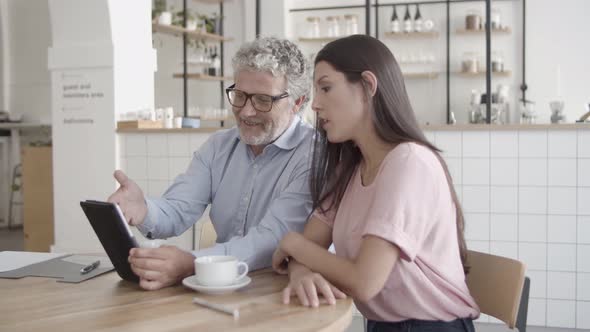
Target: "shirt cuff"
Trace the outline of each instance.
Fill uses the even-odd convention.
[[[226,255],[226,249],[224,245],[222,244],[217,244],[211,247],[196,251],[191,252],[195,257],[199,257],[217,255]]]
[[[146,203],[148,212],[144,220],[141,224],[137,225],[137,229],[145,236],[148,238],[157,238],[155,231],[157,220],[157,208],[153,202],[149,198],[145,198]]]

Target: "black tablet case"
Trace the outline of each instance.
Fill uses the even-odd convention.
[[[129,252],[131,248],[138,247],[134,237],[130,235],[125,226],[126,221],[121,219],[113,203],[94,201],[82,201],[80,204],[90,223],[117,272],[122,279],[134,282],[139,282],[139,278],[133,272],[128,261]]]

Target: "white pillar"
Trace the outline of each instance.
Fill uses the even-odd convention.
[[[105,200],[117,187],[111,173],[118,167],[118,148],[116,132],[117,114],[153,108],[154,100],[154,72],[156,68],[156,55],[151,42],[151,2],[146,0],[49,0],[53,45],[49,48],[48,65],[51,72],[52,94],[53,158],[55,243],[51,251],[64,252],[81,252],[102,251],[102,247],[80,207],[79,202],[86,199]]]

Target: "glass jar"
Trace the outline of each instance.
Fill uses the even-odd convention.
[[[349,14],[348,15],[344,15],[345,25],[345,35],[349,35],[358,34],[358,15]]]
[[[340,17],[338,16],[328,16],[327,18],[326,16],[327,26],[327,36],[332,38],[341,36],[340,35],[340,29],[339,25]]]
[[[318,17],[308,17],[306,18],[307,24],[307,37],[310,38],[319,38],[320,36],[320,18]]]
[[[496,51],[493,51],[491,57],[491,68],[492,72],[503,72],[504,70],[504,62],[503,57],[501,53]]]
[[[478,71],[478,59],[477,55],[473,52],[467,52],[463,54],[462,61],[461,71],[465,73],[477,73]]]
[[[467,12],[465,24],[467,25],[465,26],[467,30],[480,30],[481,28],[481,23],[482,21],[480,12],[477,10],[472,9]]]
[[[501,14],[499,10],[495,8],[491,10],[490,17],[491,29],[501,29]]]

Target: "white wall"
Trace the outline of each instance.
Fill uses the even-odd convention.
[[[153,108],[154,90],[155,53],[151,46],[150,3],[144,0],[123,1],[111,0],[50,0],[51,28],[54,40],[50,49],[48,63],[52,73],[53,159],[55,243],[51,251],[64,252],[91,252],[103,249],[78,205],[81,200],[90,199],[105,200],[117,187],[112,175],[118,165],[118,149],[115,132],[117,115],[127,112]]]
[[[8,38],[9,36],[7,28],[7,5],[6,0],[0,0],[0,110],[6,110],[8,107],[8,86],[6,83],[8,80],[8,70],[7,72],[8,64]]]
[[[120,168],[141,187],[145,195],[149,197],[160,197],[171,184],[176,177],[187,169],[193,154],[209,137],[211,133],[201,133],[196,130],[195,132],[173,133],[154,133],[150,134],[138,133],[123,133],[116,135],[120,145],[119,158]],[[195,224],[193,228],[186,231],[180,236],[167,239],[167,243],[175,245],[185,250],[193,250],[199,248],[198,242],[202,223],[208,219],[208,210],[201,219]],[[144,237],[133,227],[134,234],[141,241]],[[193,229],[195,236],[193,240]]]
[[[590,127],[569,130],[524,128],[517,130],[427,131],[427,138],[443,151],[443,156],[450,170],[465,215],[465,235],[468,247],[475,250],[517,259],[528,265],[526,275],[531,278],[531,286],[527,321],[529,326],[539,326],[586,329],[590,328],[590,224],[590,181],[584,172],[590,165]],[[484,315],[480,321],[499,322]]]
[[[536,102],[537,110],[546,120],[550,115],[549,102],[557,97],[557,67],[561,67],[561,92],[565,105],[565,113],[570,123],[576,120],[584,113],[584,106],[590,102],[589,80],[590,76],[590,45],[587,40],[590,29],[588,22],[588,14],[590,10],[590,1],[584,0],[565,0],[559,1],[543,0],[527,1],[527,79],[529,87],[527,98]]]
[[[48,8],[48,1],[30,0],[4,0],[4,6],[0,7],[4,12],[1,17],[7,18],[5,26],[8,33],[5,64],[8,71],[7,75],[8,81],[6,82],[9,93],[4,102],[11,113],[23,114],[25,120],[40,121],[47,123],[51,121],[50,96],[50,76],[47,67],[47,49],[51,42]]]

